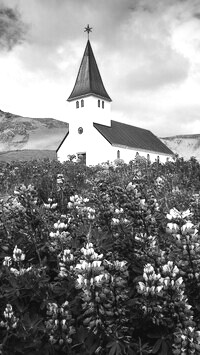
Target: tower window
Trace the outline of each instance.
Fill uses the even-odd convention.
[[[117,159],[120,159],[120,150],[117,150]]]
[[[84,107],[84,100],[82,98],[81,103],[81,107]]]
[[[160,158],[161,157],[157,156],[157,163],[160,163]]]
[[[100,100],[98,100],[98,107],[100,107]]]
[[[147,160],[150,161],[150,154],[147,154]]]
[[[79,101],[76,101],[76,108],[79,108]]]
[[[104,101],[102,101],[102,107],[104,110]]]

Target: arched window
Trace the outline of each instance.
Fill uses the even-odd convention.
[[[76,108],[79,108],[79,101],[76,101]]]
[[[81,103],[81,107],[84,107],[84,100],[82,98]]]
[[[117,159],[120,159],[120,150],[117,150]]]
[[[98,107],[100,107],[100,100],[98,100]]]
[[[150,154],[148,152],[147,157],[147,161],[150,161]]]
[[[102,107],[104,110],[104,101],[102,101]]]

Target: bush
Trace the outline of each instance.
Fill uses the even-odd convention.
[[[0,215],[0,260],[1,266],[0,291],[0,347],[2,354],[29,354],[111,355],[160,354],[200,354],[200,326],[199,322],[200,296],[200,240],[199,231],[200,175],[199,164],[194,158],[188,162],[178,159],[163,165],[156,163],[151,165],[147,162],[133,161],[128,165],[121,162],[113,165],[107,164],[89,168],[71,161],[64,164],[49,161],[29,163],[6,164],[1,166],[2,196],[8,196],[1,200]]]

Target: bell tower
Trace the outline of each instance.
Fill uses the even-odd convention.
[[[69,136],[73,135],[78,147],[79,145],[83,146],[83,151],[85,145],[84,141],[90,139],[93,128],[94,130],[93,123],[97,123],[110,126],[110,118],[111,100],[105,88],[97,65],[89,39],[89,35],[92,29],[89,25],[84,30],[88,33],[88,38],[86,46],[79,69],[75,84],[71,93],[67,100],[69,104]]]

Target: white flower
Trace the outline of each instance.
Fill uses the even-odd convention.
[[[145,199],[140,199],[140,205],[142,209],[145,205]]]
[[[64,255],[69,255],[71,253],[70,249],[65,249],[64,251]]]
[[[51,231],[49,235],[51,238],[55,237],[56,234],[52,232]]]
[[[92,267],[100,267],[101,265],[101,261],[98,261],[96,260],[92,262]]]
[[[93,244],[91,243],[87,243],[86,245],[86,249],[93,248]]]
[[[104,276],[105,275],[100,274],[102,275],[95,276],[94,279],[94,280],[96,284],[100,284]]]
[[[144,272],[147,273],[154,273],[154,269],[152,265],[150,264],[146,264],[144,268]]]
[[[138,292],[142,293],[145,292],[146,288],[145,284],[142,282],[138,282]]]
[[[57,207],[57,203],[53,203],[51,206],[51,209],[55,209]]]
[[[178,233],[179,229],[179,226],[175,223],[167,223],[166,232],[170,234],[174,234]]]
[[[187,210],[182,212],[182,218],[185,218],[191,215],[192,215],[192,214],[188,208]]]
[[[125,218],[123,219],[122,220],[122,221],[124,224],[128,224],[129,222],[129,220]]]
[[[21,273],[15,268],[10,268],[10,272],[11,272],[16,276],[17,276]]]
[[[12,263],[12,258],[10,257],[4,257],[3,265],[9,267]]]
[[[167,218],[170,219],[174,218],[175,219],[182,219],[186,218],[192,214],[188,208],[186,211],[179,212],[181,211],[179,211],[175,208],[172,209],[170,209],[170,213],[168,215],[167,213]]]
[[[44,207],[48,209],[50,208],[50,204],[48,204],[44,203]]]
[[[167,219],[171,220],[173,218],[171,214],[167,214],[166,218],[167,216]]]
[[[177,266],[175,264],[175,267],[173,269],[172,276],[175,277],[179,272],[179,270]]]
[[[159,184],[163,182],[163,179],[160,177],[159,176],[156,180],[157,184]]]
[[[22,253],[22,250],[17,248],[17,245],[16,245],[13,251],[13,257],[14,261],[22,261],[25,259],[25,255],[26,254]]]
[[[84,198],[83,201],[85,203],[89,202],[89,199],[88,198]]]
[[[180,277],[176,280],[176,285],[179,286],[183,283],[183,279],[184,278]]]
[[[175,208],[171,209],[170,210],[170,214],[172,218],[176,219],[177,218],[181,218],[181,213]]]
[[[157,286],[155,290],[156,293],[160,293],[162,291],[163,287],[162,285],[158,286]]]
[[[188,221],[181,227],[182,234],[184,235],[194,233],[195,229],[194,224],[192,222]]]
[[[114,225],[118,225],[120,223],[119,219],[115,218],[112,218],[112,224]]]

